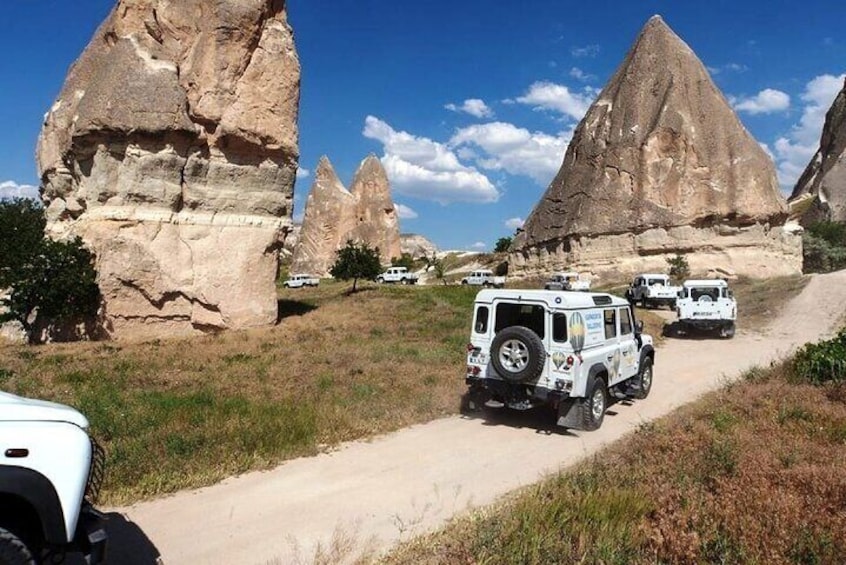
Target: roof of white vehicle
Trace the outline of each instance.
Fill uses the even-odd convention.
[[[605,293],[527,289],[487,289],[479,292],[476,297],[476,303],[491,303],[495,300],[500,300],[516,302],[542,302],[549,308],[564,308],[568,309],[585,308],[591,308],[599,306],[628,306],[629,302],[620,297]]]
[[[699,280],[688,280],[683,283],[683,286],[688,288],[693,287],[727,287],[728,283],[724,280],[720,279],[703,279]]]
[[[638,277],[643,278],[656,278],[669,279],[669,275],[663,274],[652,273],[648,273],[646,274],[642,274],[638,275]]]

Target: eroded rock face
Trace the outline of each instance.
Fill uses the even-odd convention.
[[[801,207],[801,221],[805,226],[817,221],[831,221],[846,222],[846,81],[844,86],[827,113],[819,149],[798,181],[790,198],[792,208]]]
[[[371,247],[379,249],[383,264],[389,264],[392,258],[400,257],[401,252],[398,217],[391,197],[390,186],[385,170],[378,158],[372,155],[362,162],[355,174],[351,190],[347,191],[337,176],[327,157],[321,158],[306,205],[300,240],[295,250],[291,269],[291,273],[309,273],[327,277],[336,259],[337,251],[349,240],[366,243]]]
[[[95,253],[109,332],[116,337],[139,337],[274,324],[278,312],[274,287],[278,250],[290,225],[292,194],[298,158],[298,114],[300,68],[283,0],[121,0],[71,69],[56,103],[46,116],[37,151],[43,197],[47,205],[48,231],[55,237],[79,235]]]
[[[628,55],[580,123],[567,150],[562,167],[516,239],[510,264],[523,272],[573,267],[594,272],[666,269],[666,258],[677,253],[705,253],[691,262],[712,268],[724,266],[743,274],[764,275],[755,253],[779,258],[778,265],[764,264],[766,274],[801,271],[801,245],[792,233],[782,231],[787,215],[786,205],[779,192],[774,165],[756,141],[750,136],[691,49],[657,15],[646,24]]]
[[[421,235],[408,233],[410,234],[400,234],[401,248],[401,253],[410,255],[414,259],[425,257],[433,257],[437,254],[438,250],[437,246],[427,238]]]

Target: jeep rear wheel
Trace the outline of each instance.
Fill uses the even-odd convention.
[[[536,333],[530,329],[522,326],[513,326],[501,330],[494,338],[491,348],[491,361],[498,374],[507,381],[515,383],[520,383],[538,378],[542,373],[546,358],[546,353],[542,341]]]
[[[635,389],[633,396],[637,399],[645,399],[649,394],[651,389],[653,377],[653,367],[652,358],[646,357],[643,361],[639,372],[634,381]]]
[[[7,565],[34,565],[35,561],[32,554],[23,541],[10,531],[0,528],[0,564]]]
[[[582,400],[582,430],[591,431],[598,429],[602,424],[607,406],[607,400],[606,387],[604,379],[600,377],[595,377],[589,384],[587,397]]]

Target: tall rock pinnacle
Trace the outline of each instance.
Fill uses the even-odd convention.
[[[357,199],[356,210],[356,224],[351,234],[353,240],[363,241],[379,249],[383,263],[389,263],[392,258],[401,257],[401,248],[398,217],[391,197],[389,180],[381,162],[376,156],[371,154],[359,166],[352,183],[351,192]]]
[[[48,112],[38,144],[37,158],[48,219],[48,229],[54,237],[80,236],[97,256],[98,280],[104,298],[106,329],[115,337],[146,337],[273,324],[278,314],[275,287],[277,252],[290,228],[293,187],[298,159],[298,115],[300,68],[284,0],[120,0],[70,71],[57,101]]]
[[[586,270],[628,272],[648,267],[664,269],[667,254],[708,252],[693,256],[693,269],[723,268],[751,274],[764,274],[774,269],[797,273],[801,260],[796,239],[784,236],[780,227],[787,217],[785,202],[779,191],[774,166],[764,151],[745,129],[694,53],[657,15],[646,23],[628,54],[577,127],[560,170],[514,242],[517,251],[511,258],[518,270],[547,270],[551,267],[576,266]],[[770,258],[789,255],[787,266],[771,266]],[[759,260],[750,248],[767,247]]]
[[[819,220],[846,222],[846,81],[844,85],[827,113],[819,149],[798,181],[790,198],[792,208],[797,205],[806,208],[802,216],[802,224],[809,224]],[[804,206],[798,202],[808,202]]]

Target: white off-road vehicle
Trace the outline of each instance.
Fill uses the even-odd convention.
[[[559,272],[553,274],[543,287],[548,290],[590,291],[591,281],[582,277],[576,272]]]
[[[389,283],[412,284],[416,284],[419,278],[417,274],[408,271],[407,267],[392,267],[376,277],[376,283]]]
[[[470,387],[462,405],[471,411],[486,406],[525,410],[540,405],[551,405],[557,412],[559,426],[593,431],[601,426],[610,395],[617,398],[645,398],[651,390],[655,355],[652,337],[642,333],[642,324],[636,321],[633,307],[621,298],[602,293],[568,292],[540,290],[483,290],[476,296],[472,329],[467,350],[466,384]]]
[[[473,271],[467,276],[461,279],[461,285],[471,285],[500,288],[504,287],[507,278],[503,276],[495,276],[492,270],[488,269],[478,269]]]
[[[725,280],[717,279],[709,280],[689,280],[684,282],[676,303],[678,322],[682,331],[690,329],[709,331],[718,330],[720,337],[729,338],[734,337],[737,312],[737,303]]]
[[[307,286],[318,287],[320,281],[318,277],[308,274],[293,274],[284,282],[284,286],[288,288],[301,288]]]
[[[88,564],[102,563],[105,559],[107,539],[102,515],[93,508],[103,478],[105,457],[103,451],[89,435],[87,419],[75,409],[58,404],[28,399],[0,392],[0,544],[0,562],[4,565],[29,565],[39,563],[62,563],[66,554],[81,553]]]
[[[642,274],[635,277],[629,288],[626,292],[626,298],[634,304],[640,303],[642,307],[648,308],[666,305],[673,309],[675,305],[681,287],[672,285],[669,276],[664,274]]]

